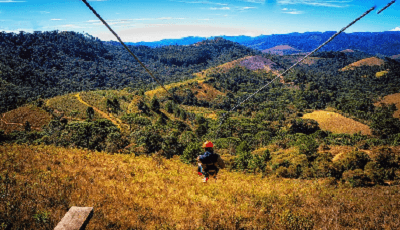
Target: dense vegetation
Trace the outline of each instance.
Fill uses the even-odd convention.
[[[40,98],[47,98],[72,92],[101,89],[120,89],[128,87],[146,89],[155,86],[154,82],[138,63],[120,46],[109,44],[105,44],[98,39],[86,34],[54,31],[50,32],[34,32],[33,34],[21,32],[19,34],[0,32],[0,112],[4,112],[33,99]],[[257,52],[238,44],[217,38],[204,42],[200,45],[184,46],[167,46],[153,49],[145,46],[131,47],[131,49],[164,84],[185,79],[195,72],[249,55]]]

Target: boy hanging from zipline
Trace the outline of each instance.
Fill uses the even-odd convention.
[[[205,141],[207,142],[203,143],[202,148],[204,148],[205,153],[204,154],[197,157],[198,167],[198,175],[204,175],[203,181],[204,183],[208,181],[210,175],[214,177],[215,181],[217,179],[217,175],[219,171],[219,169],[224,169],[225,165],[223,161],[219,155],[215,153],[214,152],[213,147],[213,143],[209,141]]]

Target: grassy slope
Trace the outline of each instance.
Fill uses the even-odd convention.
[[[371,135],[371,131],[368,126],[349,118],[347,118],[337,113],[329,111],[315,111],[304,115],[303,118],[308,119],[312,119],[317,121],[321,129],[330,131],[334,133],[339,133],[354,134],[360,132],[365,135]]]
[[[357,67],[368,66],[376,66],[374,65],[380,66],[384,65],[384,60],[381,59],[376,57],[372,57],[370,58],[362,59],[362,60],[355,62],[341,69],[340,71],[344,71],[353,70]]]
[[[262,178],[258,175],[252,176],[222,170],[218,181],[203,184],[195,173],[195,167],[180,163],[177,159],[167,160],[157,157],[135,157],[131,155],[112,155],[82,150],[58,148],[51,146],[0,146],[0,185],[3,203],[0,207],[0,227],[12,222],[15,228],[52,229],[71,206],[94,206],[94,215],[87,229],[238,229],[291,229],[324,228],[328,229],[361,228],[382,228],[395,229],[400,227],[398,204],[400,197],[400,190],[399,186],[351,189],[331,186],[325,181],[312,181],[279,179],[272,177]]]
[[[395,104],[397,108],[397,110],[394,114],[393,116],[397,118],[400,118],[400,93],[395,93],[397,94],[393,94],[383,97],[385,98],[378,103],[374,105],[379,105],[379,103],[392,104]]]
[[[24,106],[0,115],[0,130],[4,130],[6,134],[14,131],[23,131],[25,122],[28,121],[30,124],[32,130],[41,130],[42,126],[46,125],[51,119],[51,115],[45,111],[39,108],[33,106]]]

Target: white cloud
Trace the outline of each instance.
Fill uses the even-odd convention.
[[[400,27],[397,27],[391,30],[392,31],[400,31]]]
[[[354,0],[277,0],[277,3],[283,5],[288,5],[299,4],[315,6],[330,7],[334,7],[338,8],[343,7],[348,7],[349,5],[348,3],[352,2]]]
[[[303,11],[291,10],[289,11],[284,11],[283,13],[295,15],[301,14],[305,13]]]
[[[9,3],[22,2],[27,2],[25,1],[21,1],[7,0],[3,0],[1,1],[0,2],[1,3]]]
[[[60,25],[59,27],[64,28],[87,28],[85,27],[84,27],[72,24],[68,24],[64,25]]]
[[[64,19],[62,19],[49,19],[52,21],[60,21]]]
[[[40,11],[41,14],[49,14],[51,12],[45,11]]]
[[[221,27],[205,25],[177,25],[165,24],[159,25],[151,24],[144,27],[136,28],[131,28],[117,31],[123,41],[129,42],[152,41],[158,41],[164,39],[176,39],[189,36],[198,36],[203,37],[220,36],[224,35],[231,36],[245,35],[250,36],[257,36],[266,32],[264,31],[242,27],[237,28],[231,27]],[[115,40],[115,38],[109,31],[93,35],[105,41],[111,40]]]
[[[177,1],[173,0],[169,0],[175,2],[179,2],[193,4],[202,4],[217,5],[226,6],[229,4],[224,3],[220,3],[207,1],[195,0],[190,1],[186,0]]]
[[[240,7],[237,9],[242,10],[255,9],[258,7]]]
[[[242,1],[254,3],[263,4],[265,3],[265,0],[242,0]]]
[[[218,8],[216,7],[212,7],[208,9],[213,10],[229,10],[232,8],[228,7],[222,7]]]
[[[21,31],[32,33],[35,31],[32,29],[25,29],[21,28],[21,29],[10,30],[6,30],[0,29],[0,31],[3,31],[7,33],[19,33]]]

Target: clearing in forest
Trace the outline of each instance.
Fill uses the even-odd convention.
[[[47,125],[51,119],[51,115],[47,112],[40,108],[32,106],[23,106],[0,115],[0,130],[4,130],[6,134],[7,133],[11,133],[13,131],[24,131],[24,124],[28,121],[31,126],[31,130],[41,130],[42,126]]]
[[[355,134],[359,132],[365,135],[372,135],[371,130],[368,126],[349,118],[347,118],[337,113],[329,111],[314,111],[314,112],[306,114],[302,117],[305,119],[312,119],[317,121],[319,125],[322,130],[326,130],[336,134],[344,133],[347,134]]]
[[[384,97],[381,101],[375,104],[375,106],[379,106],[380,103],[384,103],[388,105],[391,104],[395,104],[397,109],[394,114],[393,116],[397,118],[400,118],[400,93],[395,93],[397,94],[392,94]]]
[[[385,64],[384,60],[381,59],[376,57],[372,57],[370,58],[366,58],[359,61],[353,63],[341,69],[340,71],[344,71],[353,70],[357,68],[357,67],[368,66],[381,66]]]

